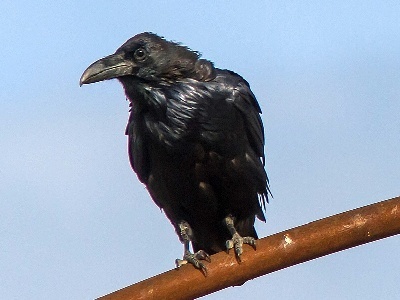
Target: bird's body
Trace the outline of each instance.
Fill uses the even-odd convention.
[[[171,83],[152,82],[136,86],[131,95],[130,88],[126,90],[128,98],[132,100],[132,109],[127,131],[129,138],[129,153],[132,166],[139,178],[147,187],[153,199],[165,212],[176,228],[179,220],[186,220],[194,232],[193,249],[202,249],[211,254],[223,250],[229,234],[221,220],[229,214],[234,215],[240,223],[239,233],[256,237],[253,227],[255,214],[264,219],[260,206],[258,194],[266,193],[266,176],[259,157],[251,146],[260,137],[249,134],[247,128],[251,126],[243,115],[248,114],[252,117],[258,116],[258,107],[253,107],[253,99],[246,83],[237,75],[227,71],[217,70],[216,78],[208,82],[201,82],[191,79],[186,79]],[[120,79],[125,86],[134,87],[136,78],[125,77]],[[138,92],[150,95],[149,101],[142,101],[134,95]],[[236,100],[233,94],[234,89],[240,94]],[[237,105],[247,105],[242,112]],[[256,126],[262,126],[256,118]],[[239,97],[247,97],[247,102]],[[235,104],[237,100],[245,103]]]
[[[156,204],[164,211],[184,243],[192,242],[194,251],[203,250],[210,254],[224,250],[235,229],[240,236],[257,237],[254,227],[255,216],[265,221],[262,207],[268,199],[268,180],[264,168],[264,134],[260,116],[261,110],[247,82],[236,73],[215,68],[211,62],[199,58],[197,53],[175,43],[169,42],[151,33],[142,33],[130,39],[113,54],[91,65],[82,76],[81,83],[89,83],[112,78],[119,78],[131,105],[131,112],[126,130],[130,162],[140,181],[144,183]],[[226,219],[233,220],[233,226],[228,227]]]

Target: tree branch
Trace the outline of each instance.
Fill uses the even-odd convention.
[[[192,299],[235,285],[240,285],[248,280],[291,266],[326,255],[380,239],[400,233],[400,197],[395,198],[352,210],[316,221],[266,237],[257,241],[257,250],[255,251],[249,246],[245,246],[241,264],[238,263],[232,251],[228,254],[223,252],[211,256],[212,262],[207,264],[208,272],[208,277],[204,277],[202,273],[190,265],[186,265],[177,270],[172,270],[142,281],[102,297],[98,300],[159,299]]]

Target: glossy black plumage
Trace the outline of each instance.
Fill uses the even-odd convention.
[[[267,176],[264,170],[264,138],[262,122],[260,116],[261,110],[247,82],[239,75],[231,71],[215,68],[210,61],[199,59],[198,53],[176,43],[167,41],[152,33],[142,33],[131,38],[113,54],[94,63],[82,75],[81,84],[90,83],[113,78],[117,78],[122,84],[131,107],[131,112],[126,130],[130,162],[140,181],[145,184],[154,201],[166,214],[180,237],[184,241],[179,224],[185,220],[190,226],[190,238],[194,251],[203,250],[211,254],[225,249],[226,243],[232,236],[223,221],[225,217],[231,216],[235,219],[234,226],[241,236],[257,237],[254,227],[255,217],[265,222],[262,207],[268,199],[269,188]]]

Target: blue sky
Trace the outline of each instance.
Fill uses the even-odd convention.
[[[92,62],[111,53],[130,37],[144,31],[152,31],[199,51],[219,67],[235,70],[248,80],[261,105],[266,132],[266,165],[275,197],[267,207],[267,223],[257,223],[258,234],[265,236],[333,214],[400,195],[400,3],[396,1],[217,1],[206,1],[194,4],[186,1],[82,1],[78,2],[56,1],[23,2],[5,0],[0,5],[3,15],[0,21],[1,54],[0,131],[0,299],[92,299],[138,281],[173,268],[175,258],[182,256],[182,247],[166,217],[153,203],[129,166],[124,131],[128,115],[128,105],[118,81],[108,81],[80,88],[78,84],[81,73]],[[206,297],[210,299],[237,299],[250,296],[254,299],[399,299],[400,237],[392,237],[280,271]]]

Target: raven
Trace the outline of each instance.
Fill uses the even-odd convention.
[[[163,210],[175,229],[184,247],[184,258],[175,260],[178,267],[186,263],[192,264],[206,275],[207,269],[202,260],[210,261],[210,254],[233,248],[239,263],[243,243],[250,244],[255,250],[257,235],[254,227],[255,217],[265,222],[263,210],[270,194],[268,177],[264,169],[264,133],[260,107],[246,80],[232,71],[215,68],[212,62],[200,58],[200,54],[178,43],[167,40],[153,33],[145,32],[134,36],[128,40],[112,54],[93,63],[84,72],[80,80],[80,85],[116,78],[122,83],[127,98],[130,102],[130,114],[126,130],[130,163],[139,180],[145,184],[154,202]],[[191,242],[193,253],[189,250]]]

